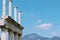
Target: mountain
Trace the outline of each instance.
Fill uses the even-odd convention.
[[[37,34],[33,33],[31,34],[26,35],[21,39],[24,40],[60,40],[60,37],[56,37],[50,38],[43,37]]]
[[[40,39],[40,36],[36,34],[32,33],[32,34],[27,35],[23,37],[23,40],[35,40]]]
[[[60,37],[54,37],[50,40],[60,40]]]

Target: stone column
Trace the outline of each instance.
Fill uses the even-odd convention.
[[[13,32],[8,30],[8,40],[13,40]]]
[[[22,36],[20,36],[20,40],[22,40]]]
[[[1,38],[1,26],[0,28],[0,40]]]
[[[5,19],[6,15],[6,0],[3,0],[3,4],[2,11],[3,15],[2,13],[2,18]]]
[[[14,33],[14,40],[18,40],[18,34],[16,33]]]
[[[12,0],[9,0],[9,16],[12,17]]]
[[[3,28],[1,28],[1,32],[2,30],[1,35],[1,40],[7,40],[7,29]]]
[[[17,21],[17,8],[18,7],[14,6],[14,20]]]
[[[20,34],[18,36],[18,40],[22,40],[22,38]]]
[[[18,23],[21,24],[21,11],[19,9],[18,14]]]

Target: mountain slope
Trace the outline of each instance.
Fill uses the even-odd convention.
[[[54,37],[50,40],[60,40],[60,38],[58,37]]]
[[[36,34],[32,33],[32,34],[27,35],[23,37],[23,40],[35,40],[40,39],[40,36]]]
[[[59,37],[47,38],[46,38],[34,33],[28,35],[25,35],[23,38],[23,40],[60,40],[60,38]]]

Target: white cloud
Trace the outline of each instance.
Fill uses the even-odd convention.
[[[46,23],[39,25],[35,26],[35,28],[39,28],[45,30],[47,30],[51,28],[52,26],[53,28],[53,24],[47,23]]]

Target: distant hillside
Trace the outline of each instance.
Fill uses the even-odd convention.
[[[23,40],[60,40],[60,37],[56,37],[50,38],[46,38],[34,33],[28,35],[25,35],[23,38]]]

